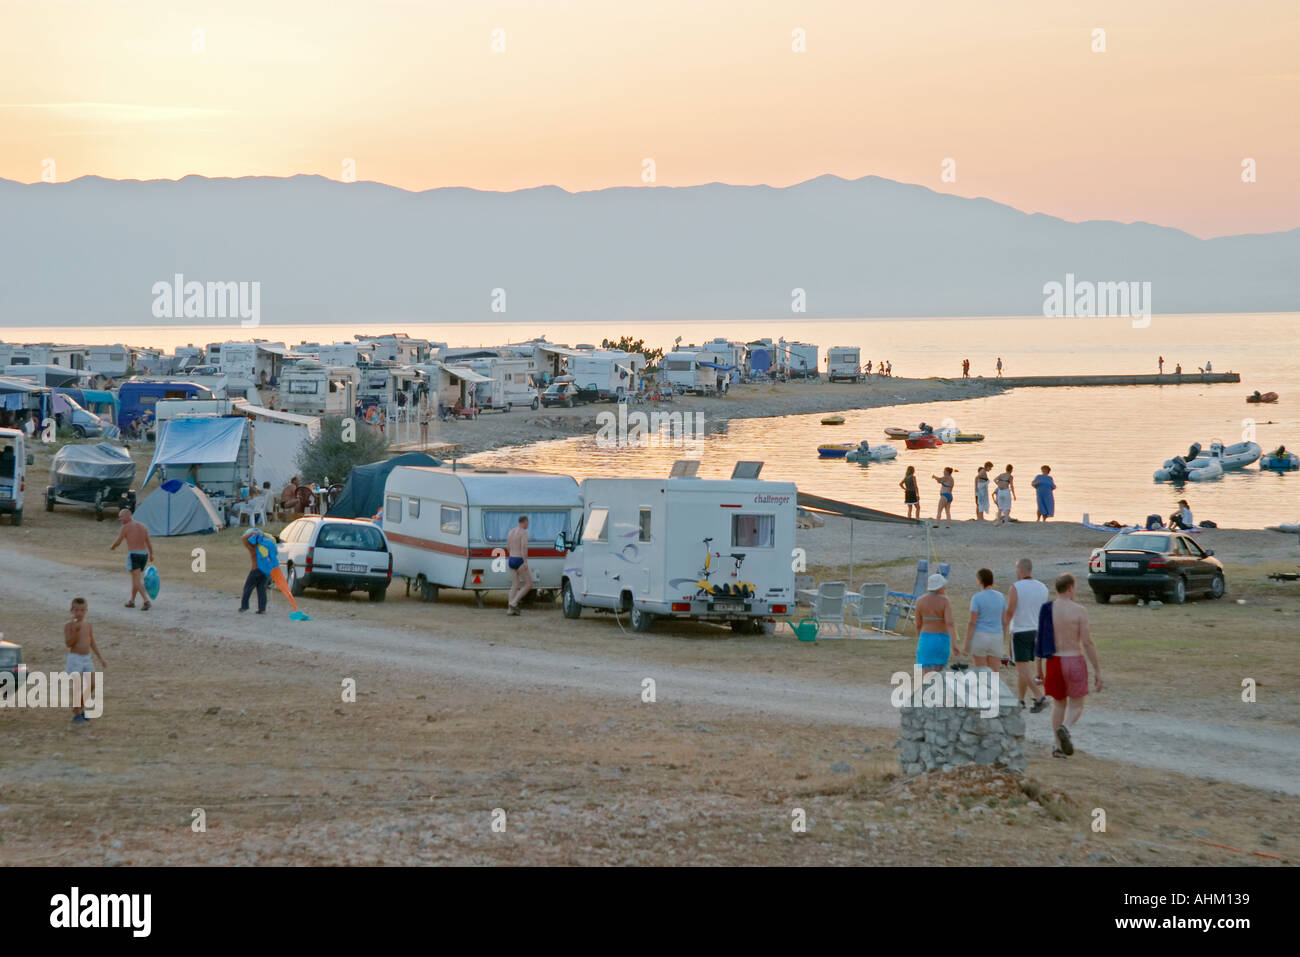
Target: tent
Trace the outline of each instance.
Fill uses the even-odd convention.
[[[178,479],[169,479],[140,504],[133,516],[146,527],[150,535],[167,536],[213,532],[222,527],[221,518],[207,497],[201,490]]]
[[[398,466],[441,466],[440,461],[424,453],[409,452],[384,461],[353,467],[340,497],[328,511],[329,516],[344,518],[368,518],[374,516],[382,507],[385,484],[391,471]]]
[[[229,494],[241,484],[247,484],[248,457],[248,418],[238,417],[171,418],[162,424],[154,456],[142,485],[147,486],[150,479],[161,467],[185,469],[192,465],[215,467],[203,470],[199,476],[200,483],[209,488],[218,487]]]

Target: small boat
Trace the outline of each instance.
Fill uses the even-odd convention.
[[[974,433],[958,433],[953,439],[954,442],[979,442],[985,439],[984,434]]]
[[[1285,452],[1282,456],[1277,455],[1275,451],[1261,456],[1259,463],[1259,469],[1279,472],[1300,470],[1300,458],[1294,452]]]
[[[891,460],[897,457],[897,451],[894,447],[886,445],[880,445],[865,447],[868,443],[863,442],[847,453],[846,457],[848,461],[864,464]]]
[[[844,424],[845,420],[844,416],[840,415],[829,415],[820,420],[822,425],[840,425]]]
[[[1190,470],[1187,475],[1187,480],[1196,482],[1217,480],[1222,478],[1224,474],[1224,469],[1217,459],[1210,459],[1201,467]]]
[[[1163,467],[1155,471],[1153,477],[1156,482],[1170,481],[1177,483],[1188,481],[1201,481],[1217,479],[1223,477],[1224,471],[1219,459],[1197,455],[1200,446],[1194,445],[1186,458],[1179,456],[1167,461]]]
[[[1269,392],[1261,394],[1258,391],[1246,398],[1247,403],[1276,403],[1280,396],[1275,392]]]
[[[927,433],[923,432],[915,432],[909,434],[905,440],[905,444],[908,449],[917,449],[938,448],[944,444],[943,440],[936,434],[932,432]]]
[[[1259,459],[1262,451],[1260,446],[1254,442],[1243,442],[1228,446],[1219,441],[1213,441],[1208,453],[1203,453],[1200,443],[1194,443],[1183,460],[1187,470],[1200,469],[1212,461],[1217,461],[1223,470],[1228,471],[1245,468]],[[1174,468],[1175,459],[1165,460],[1164,469],[1169,470]]]
[[[850,443],[834,443],[830,444],[823,444],[818,446],[818,453],[820,458],[843,458],[856,447]]]
[[[888,438],[898,440],[907,438],[911,430],[895,427],[885,428],[884,433]]]
[[[46,510],[53,511],[56,503],[93,508],[97,519],[102,520],[107,509],[127,503],[135,479],[136,467],[129,453],[123,448],[107,443],[99,443],[94,446],[67,444],[53,456],[50,468],[50,483],[46,490]]]

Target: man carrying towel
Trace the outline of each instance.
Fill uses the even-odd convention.
[[[1055,580],[1056,599],[1044,605],[1041,613],[1037,652],[1046,660],[1044,687],[1045,694],[1053,699],[1052,720],[1057,743],[1053,756],[1066,757],[1075,753],[1070,730],[1082,715],[1088,690],[1088,666],[1091,665],[1095,689],[1099,693],[1103,688],[1098,657],[1090,632],[1086,610],[1074,601],[1076,585],[1074,576],[1066,573]]]

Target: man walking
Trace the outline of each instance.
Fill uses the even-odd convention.
[[[144,525],[134,520],[131,509],[123,508],[119,513],[121,529],[117,538],[109,548],[114,551],[124,540],[127,545],[127,565],[132,585],[130,598],[124,605],[128,608],[135,608],[135,597],[137,592],[143,600],[142,610],[149,610],[151,606],[143,581],[143,574],[148,563],[153,561],[152,544],[147,530]]]
[[[1041,689],[1041,683],[1034,675],[1035,646],[1040,610],[1048,598],[1047,586],[1032,578],[1032,560],[1026,557],[1016,562],[1017,579],[1008,590],[1006,606],[1003,616],[1003,628],[1011,631],[1012,649],[1018,684],[1017,697],[1024,708],[1026,692],[1034,692],[1035,699],[1030,711],[1037,714],[1046,708],[1047,700]]]
[[[1071,729],[1082,715],[1088,690],[1088,667],[1091,665],[1095,691],[1100,692],[1103,687],[1097,652],[1091,636],[1086,610],[1075,601],[1076,583],[1074,576],[1067,573],[1058,577],[1055,582],[1056,598],[1051,604],[1051,616],[1055,654],[1047,658],[1044,688],[1045,694],[1053,699],[1052,718],[1057,744],[1054,756],[1066,757],[1074,753]]]
[[[246,578],[241,597],[240,612],[248,612],[251,593],[256,589],[258,602],[257,614],[265,614],[267,602],[267,592],[268,574],[259,566],[257,545],[267,543],[268,536],[258,528],[252,526],[241,538],[250,555],[251,569]],[[269,544],[273,548],[275,543],[272,539]]]
[[[528,515],[521,515],[517,525],[507,536],[508,563],[511,580],[511,587],[508,594],[507,615],[520,615],[519,603],[533,587],[533,580],[527,559],[529,536],[528,532],[529,520]]]

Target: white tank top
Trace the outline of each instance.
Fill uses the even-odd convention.
[[[1011,620],[1010,627],[1011,632],[1036,631],[1038,626],[1039,611],[1048,598],[1048,589],[1043,583],[1033,579],[1018,579],[1013,584],[1017,599],[1016,608]]]

